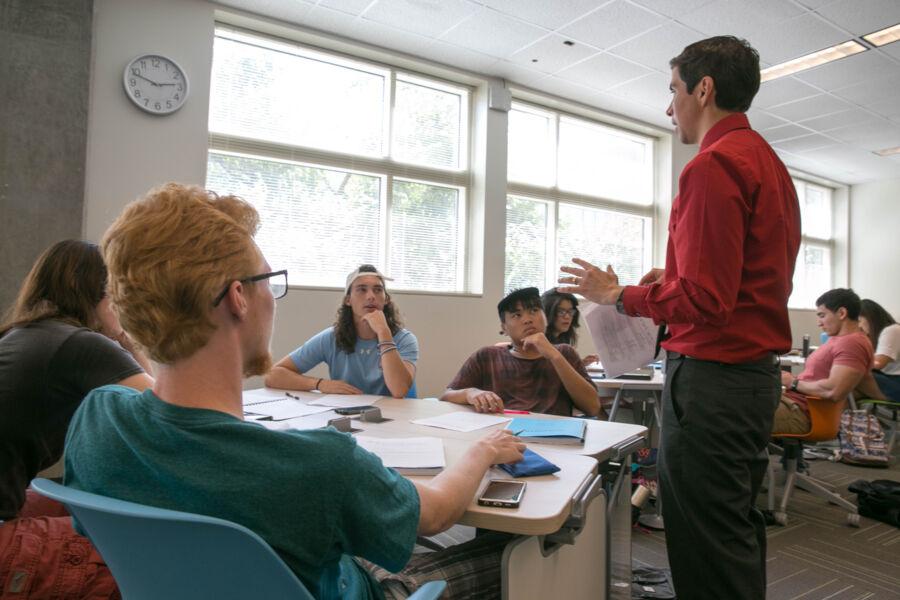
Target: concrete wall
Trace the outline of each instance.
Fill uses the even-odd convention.
[[[22,280],[41,251],[58,240],[80,237],[84,199],[84,176],[91,47],[92,0],[0,0],[0,274],[0,310],[4,311],[12,302]]]

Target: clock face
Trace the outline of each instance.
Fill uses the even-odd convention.
[[[186,74],[173,60],[156,54],[147,54],[135,58],[126,67],[124,73],[124,84],[126,94],[138,107],[150,113],[161,115],[173,113],[183,105],[188,96],[188,82]]]

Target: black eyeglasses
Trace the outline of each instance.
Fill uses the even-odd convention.
[[[288,290],[287,270],[280,270],[278,271],[261,274],[237,280],[242,283],[249,283],[264,280],[268,280],[268,284],[274,298],[277,299],[284,297]],[[230,281],[217,296],[213,302],[213,307],[217,306],[223,299],[227,293],[231,283]]]

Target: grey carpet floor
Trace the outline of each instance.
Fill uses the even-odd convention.
[[[788,522],[786,526],[773,525],[767,529],[768,600],[900,600],[900,529],[862,516],[859,529],[847,526],[846,511],[799,489],[792,495],[788,509]],[[809,462],[810,474],[834,485],[842,496],[855,502],[855,495],[847,492],[847,485],[856,480],[890,479],[900,481],[896,448],[893,466],[887,469],[868,468],[818,460]],[[667,567],[664,532],[634,529],[632,541],[634,563],[655,567]],[[776,485],[777,499],[781,494],[781,487]],[[766,499],[760,498],[761,508]]]

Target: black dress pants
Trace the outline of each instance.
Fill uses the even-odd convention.
[[[767,468],[764,450],[770,437],[773,417],[781,392],[779,372],[773,357],[764,361],[734,365],[697,360],[670,353],[666,369],[667,377],[664,391],[659,474],[668,553],[676,594],[679,600],[764,600],[766,584],[766,546],[764,517],[754,504]]]

